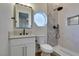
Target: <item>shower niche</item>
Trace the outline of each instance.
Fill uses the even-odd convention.
[[[32,7],[27,6],[25,5],[19,4],[15,4],[14,10],[15,16],[15,27],[18,28],[26,28],[24,29],[28,28],[31,28],[32,22]]]

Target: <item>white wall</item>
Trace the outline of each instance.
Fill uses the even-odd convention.
[[[44,35],[47,35],[47,26],[40,28],[36,26],[34,22],[32,22],[32,28],[30,29],[26,29],[26,32],[28,32],[35,35],[42,35],[40,36]],[[43,3],[45,4],[41,3],[36,3],[38,4],[34,3],[36,4],[32,3],[34,4],[29,4],[29,6],[31,6],[33,9],[33,14],[38,11],[40,11],[40,10],[45,12],[47,15],[47,4]],[[10,26],[9,29],[10,32],[15,31],[15,33],[19,33],[23,31],[20,29],[14,29],[13,25],[13,21],[9,21]],[[14,15],[13,10],[14,5],[13,7],[14,4],[10,5],[12,6],[12,11],[11,9],[12,16],[14,16],[13,13]],[[27,5],[28,5],[28,4],[24,4]],[[33,20],[33,19],[32,18],[32,20]]]
[[[79,15],[79,4],[75,3],[77,4],[63,4],[64,8],[63,10],[58,12],[58,19],[60,26],[60,36],[59,45],[71,51],[79,54],[79,25],[74,25],[68,26],[67,23],[67,17],[76,16],[74,15]]]
[[[33,12],[34,15],[37,11],[44,11],[47,15],[47,4],[45,3],[34,3],[36,4],[32,4]],[[36,35],[42,35],[40,36],[44,35],[47,35],[47,26],[41,28],[37,27],[37,26],[33,21],[33,26],[32,33]]]
[[[8,55],[8,29],[9,23],[8,22],[10,19],[10,14],[11,16],[10,10],[11,12],[11,8],[10,4],[4,3],[6,4],[1,4],[0,2],[0,56],[4,56]]]

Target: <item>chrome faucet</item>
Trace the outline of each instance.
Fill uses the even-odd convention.
[[[25,35],[25,27],[23,30],[23,35]]]

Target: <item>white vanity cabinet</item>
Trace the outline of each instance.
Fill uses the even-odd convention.
[[[35,37],[25,37],[27,38],[24,37],[22,38],[9,38],[9,55],[12,56],[34,56],[35,54]]]

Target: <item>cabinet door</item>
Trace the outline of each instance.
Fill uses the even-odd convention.
[[[33,37],[31,38],[27,38],[25,39],[29,41],[25,41],[28,42],[24,44],[27,46],[23,49],[26,49],[24,50],[25,54],[25,57],[27,53],[27,56],[35,56],[35,38]]]
[[[16,46],[17,47],[11,47],[10,51],[10,55],[13,56],[23,56],[24,55],[23,51],[24,47],[20,47]]]
[[[27,48],[27,56],[35,56],[35,45],[36,44],[32,43],[28,45]]]

